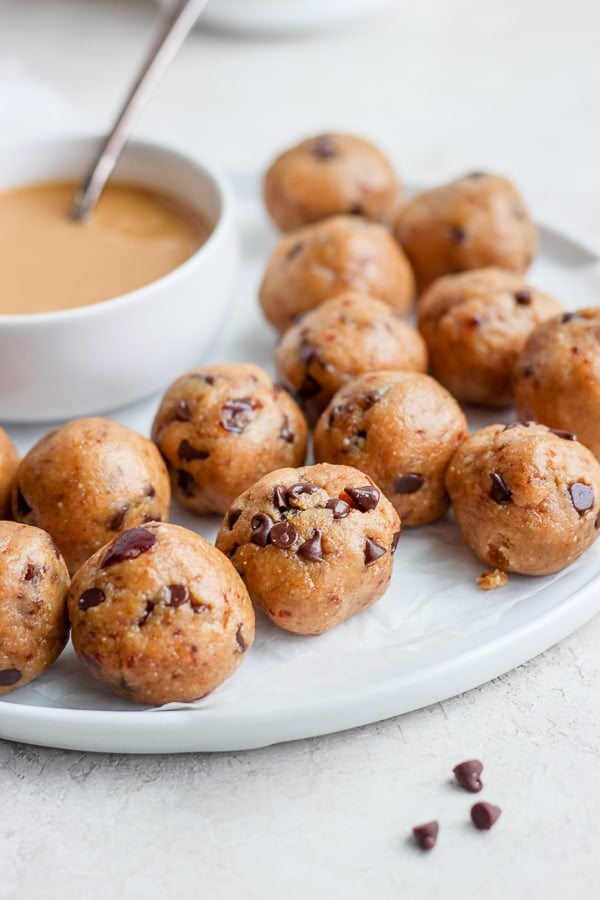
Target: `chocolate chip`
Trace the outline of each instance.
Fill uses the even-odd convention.
[[[484,317],[477,315],[469,317],[466,323],[469,328],[472,329],[480,327],[484,321]]]
[[[531,304],[532,298],[532,294],[531,290],[527,289],[523,289],[518,291],[514,294],[515,301],[520,305],[527,306]]]
[[[263,513],[256,513],[251,520],[251,527],[252,531],[251,540],[252,543],[262,547],[266,546],[269,540],[269,535],[274,521],[267,515]]]
[[[79,598],[78,605],[79,610],[84,611],[99,605],[105,601],[105,594],[101,589],[94,587],[84,591]]]
[[[386,549],[369,538],[366,537],[364,555],[364,561],[366,566],[372,564],[386,553]]]
[[[356,204],[351,205],[348,211],[350,215],[355,215],[360,216],[364,214],[364,210],[361,204],[356,203]]]
[[[596,519],[594,524],[596,529],[600,529],[600,513],[599,513]]]
[[[527,378],[532,376],[534,371],[533,366],[530,364],[526,364],[523,368],[523,377]]]
[[[414,493],[420,489],[424,482],[424,478],[420,473],[404,473],[396,478],[393,485],[393,489],[395,493],[404,494]]]
[[[202,614],[211,610],[210,606],[204,603],[192,602],[191,607],[193,613],[198,614]]]
[[[189,421],[192,416],[189,406],[188,402],[185,400],[180,400],[176,405],[174,410],[176,419],[183,421]]]
[[[330,159],[336,156],[336,151],[332,137],[329,135],[322,135],[315,140],[312,148],[312,152],[315,157],[322,160]]]
[[[344,491],[351,499],[358,510],[362,512],[366,512],[375,509],[379,503],[380,493],[378,489],[370,485],[359,487],[345,487]]]
[[[166,586],[168,593],[168,598],[165,602],[165,606],[169,607],[176,608],[188,602],[189,598],[189,591],[186,585],[182,584],[170,584]]]
[[[0,670],[0,686],[3,687],[13,686],[22,678],[22,674],[17,668],[10,668],[8,669]]]
[[[270,539],[273,545],[281,549],[286,549],[292,546],[295,542],[299,534],[290,522],[280,522],[273,526],[270,532]]]
[[[511,502],[512,493],[505,483],[502,477],[499,473],[493,472],[490,476],[491,481],[490,496],[497,504],[505,504]]]
[[[579,482],[575,482],[568,487],[572,503],[575,509],[581,513],[585,512],[593,507],[594,503],[594,496],[592,488],[588,485]]]
[[[231,560],[239,548],[240,547],[239,543],[233,543],[232,545],[227,552],[227,555]]]
[[[232,529],[242,514],[242,510],[238,508],[232,508],[228,511],[227,518],[227,525],[230,531]]]
[[[297,551],[298,556],[309,561],[320,562],[324,560],[324,555],[322,545],[322,532],[317,529],[313,529],[312,536],[300,545]]]
[[[289,261],[293,260],[303,250],[304,246],[304,242],[296,242],[290,249],[286,255],[286,260]]]
[[[561,429],[557,429],[551,428],[550,431],[557,436],[562,439],[572,441],[576,441],[577,437],[574,433]]]
[[[563,323],[567,323],[574,319],[579,317],[577,313],[573,312],[567,312],[561,315],[560,322]]]
[[[391,554],[393,555],[396,551],[400,537],[401,533],[401,531],[399,530],[393,534],[393,536],[391,546]]]
[[[242,625],[241,622],[238,626],[236,633],[236,641],[241,653],[245,652],[248,648],[248,644],[245,639],[242,633]]]
[[[451,242],[455,244],[461,244],[465,242],[466,238],[466,233],[462,227],[454,225],[450,227],[449,236]]]
[[[296,393],[299,400],[307,400],[317,395],[321,391],[321,386],[317,380],[310,374],[306,374],[301,384]]]
[[[501,813],[501,809],[495,805],[485,802],[478,802],[472,806],[470,813],[473,824],[480,830],[489,830],[499,817]]]
[[[115,514],[110,521],[109,526],[109,530],[117,531],[121,530],[127,513],[129,509],[129,505],[124,505]]]
[[[217,376],[209,374],[192,373],[189,376],[191,379],[200,380],[211,386],[214,385]]]
[[[288,443],[294,443],[294,434],[289,427],[289,419],[287,415],[283,419],[283,423],[280,432],[280,438]]]
[[[431,850],[435,845],[439,829],[439,823],[435,820],[424,824],[413,827],[413,833],[415,840],[420,847],[425,850]]]
[[[290,508],[287,497],[287,488],[282,485],[276,485],[273,491],[273,505],[281,512]]]
[[[178,458],[182,461],[186,461],[203,460],[207,459],[210,455],[209,451],[203,449],[199,449],[192,446],[187,439],[183,439],[179,445],[178,452]]]
[[[367,391],[362,397],[362,403],[365,410],[368,409],[377,403],[382,399],[382,394],[377,391]]]
[[[16,512],[17,516],[23,518],[29,515],[32,511],[32,509],[27,502],[20,488],[18,488],[16,494]]]
[[[196,484],[193,475],[189,472],[182,469],[177,469],[177,484],[183,495],[187,497],[191,497],[194,496]]]
[[[345,518],[349,513],[351,509],[350,505],[344,500],[337,498],[330,498],[326,504],[326,508],[333,510],[333,518],[338,519]]]
[[[151,600],[147,600],[146,602],[144,615],[139,619],[137,623],[139,627],[143,626],[148,620],[155,607],[155,603]]]
[[[114,564],[135,559],[152,548],[156,542],[156,535],[143,527],[136,527],[124,532],[115,539],[110,546],[100,568],[106,568]]]
[[[479,792],[484,787],[480,776],[484,765],[478,760],[475,759],[462,762],[453,768],[453,772],[457,780],[461,787],[470,792]]]
[[[38,566],[34,565],[33,563],[29,562],[25,570],[23,577],[24,581],[30,582],[34,585],[38,584],[42,577],[43,573],[42,569]]]
[[[486,177],[487,173],[483,171],[473,171],[475,172],[468,173],[466,177],[470,179],[479,179],[483,177]]]
[[[255,407],[255,403],[250,400],[240,398],[225,403],[223,407],[221,418],[221,424],[225,430],[237,434],[241,434],[256,415]]]
[[[156,491],[155,487],[151,484],[149,483],[146,490],[146,496],[150,498],[154,498],[156,495]]]
[[[312,483],[303,482],[301,483],[297,483],[291,486],[287,489],[286,498],[289,506],[294,506],[302,495],[305,494],[311,495],[318,491],[319,487]]]
[[[299,349],[301,361],[307,366],[314,362],[316,364],[325,371],[330,372],[334,372],[334,366],[326,360],[324,358],[320,349],[316,348],[307,340],[303,337]]]

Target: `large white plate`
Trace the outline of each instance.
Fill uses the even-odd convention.
[[[507,587],[486,593],[477,590],[474,579],[483,567],[463,546],[451,520],[403,533],[396,557],[394,577],[388,593],[373,608],[320,638],[303,638],[281,632],[259,615],[256,643],[240,670],[221,688],[197,706],[159,711],[135,708],[112,695],[81,672],[70,647],[46,674],[0,701],[0,737],[43,745],[80,750],[146,753],[245,749],[349,728],[406,712],[468,690],[530,659],[586,622],[600,609],[600,542],[562,574],[540,579],[512,576]],[[261,210],[254,178],[236,178],[245,255],[242,280],[226,329],[209,360],[253,360],[272,370],[273,334],[262,319],[256,301],[256,288],[274,235]],[[552,228],[541,228],[542,248],[529,280],[557,295],[569,309],[595,304],[600,294],[600,266],[594,253],[578,241]],[[137,406],[115,411],[114,417],[147,434],[159,399],[154,397]],[[174,511],[173,519],[213,538],[218,523]],[[8,429],[23,451],[48,428],[38,426],[21,426]],[[481,415],[471,423],[478,426],[493,418]]]

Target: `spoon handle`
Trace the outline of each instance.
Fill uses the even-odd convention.
[[[82,223],[89,218],[111,174],[134,124],[142,109],[169,65],[208,0],[178,0],[164,19],[142,67],[117,117],[112,129],[103,141],[96,156],[75,195],[71,211],[71,218]]]

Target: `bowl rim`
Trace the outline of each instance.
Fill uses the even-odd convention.
[[[230,181],[224,170],[213,162],[184,152],[172,146],[148,139],[132,139],[127,142],[122,156],[132,153],[161,156],[172,165],[194,169],[211,183],[220,205],[220,211],[209,235],[187,259],[160,277],[132,290],[114,297],[75,307],[38,313],[0,313],[0,331],[29,327],[77,322],[83,319],[112,314],[121,307],[128,307],[140,301],[147,302],[148,296],[170,282],[175,282],[205,258],[210,255],[233,219],[234,195]],[[60,136],[41,137],[10,143],[0,151],[0,158],[37,148],[60,147],[75,149],[95,149],[104,137],[94,131]],[[37,183],[34,179],[16,181],[13,186],[0,186],[0,193]],[[38,180],[43,183],[44,177],[42,173]]]

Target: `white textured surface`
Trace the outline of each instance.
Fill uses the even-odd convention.
[[[284,898],[502,898],[508,894],[516,900],[591,900],[600,894],[600,878],[595,861],[600,828],[600,663],[600,619],[526,666],[462,697],[388,722],[339,735],[244,753],[171,757],[94,756],[0,743],[1,842],[0,898],[67,898]],[[308,132],[341,127],[371,135],[393,155],[410,181],[431,182],[476,167],[504,171],[523,188],[537,217],[555,219],[600,246],[600,57],[597,50],[600,10],[595,0],[511,0],[494,6],[472,0],[399,3],[397,15],[368,29],[299,42],[245,42],[197,33],[188,42],[139,125],[140,136],[165,136],[184,149],[200,148],[230,167],[262,166],[279,147]],[[149,0],[0,0],[0,56],[11,54],[83,107],[100,128],[111,118],[123,86],[136,68],[156,10]],[[485,761],[483,797],[504,807],[493,831],[477,833],[467,821],[474,798],[451,785],[451,766],[472,755]],[[406,840],[412,825],[437,817],[442,825],[437,847],[422,855]]]

